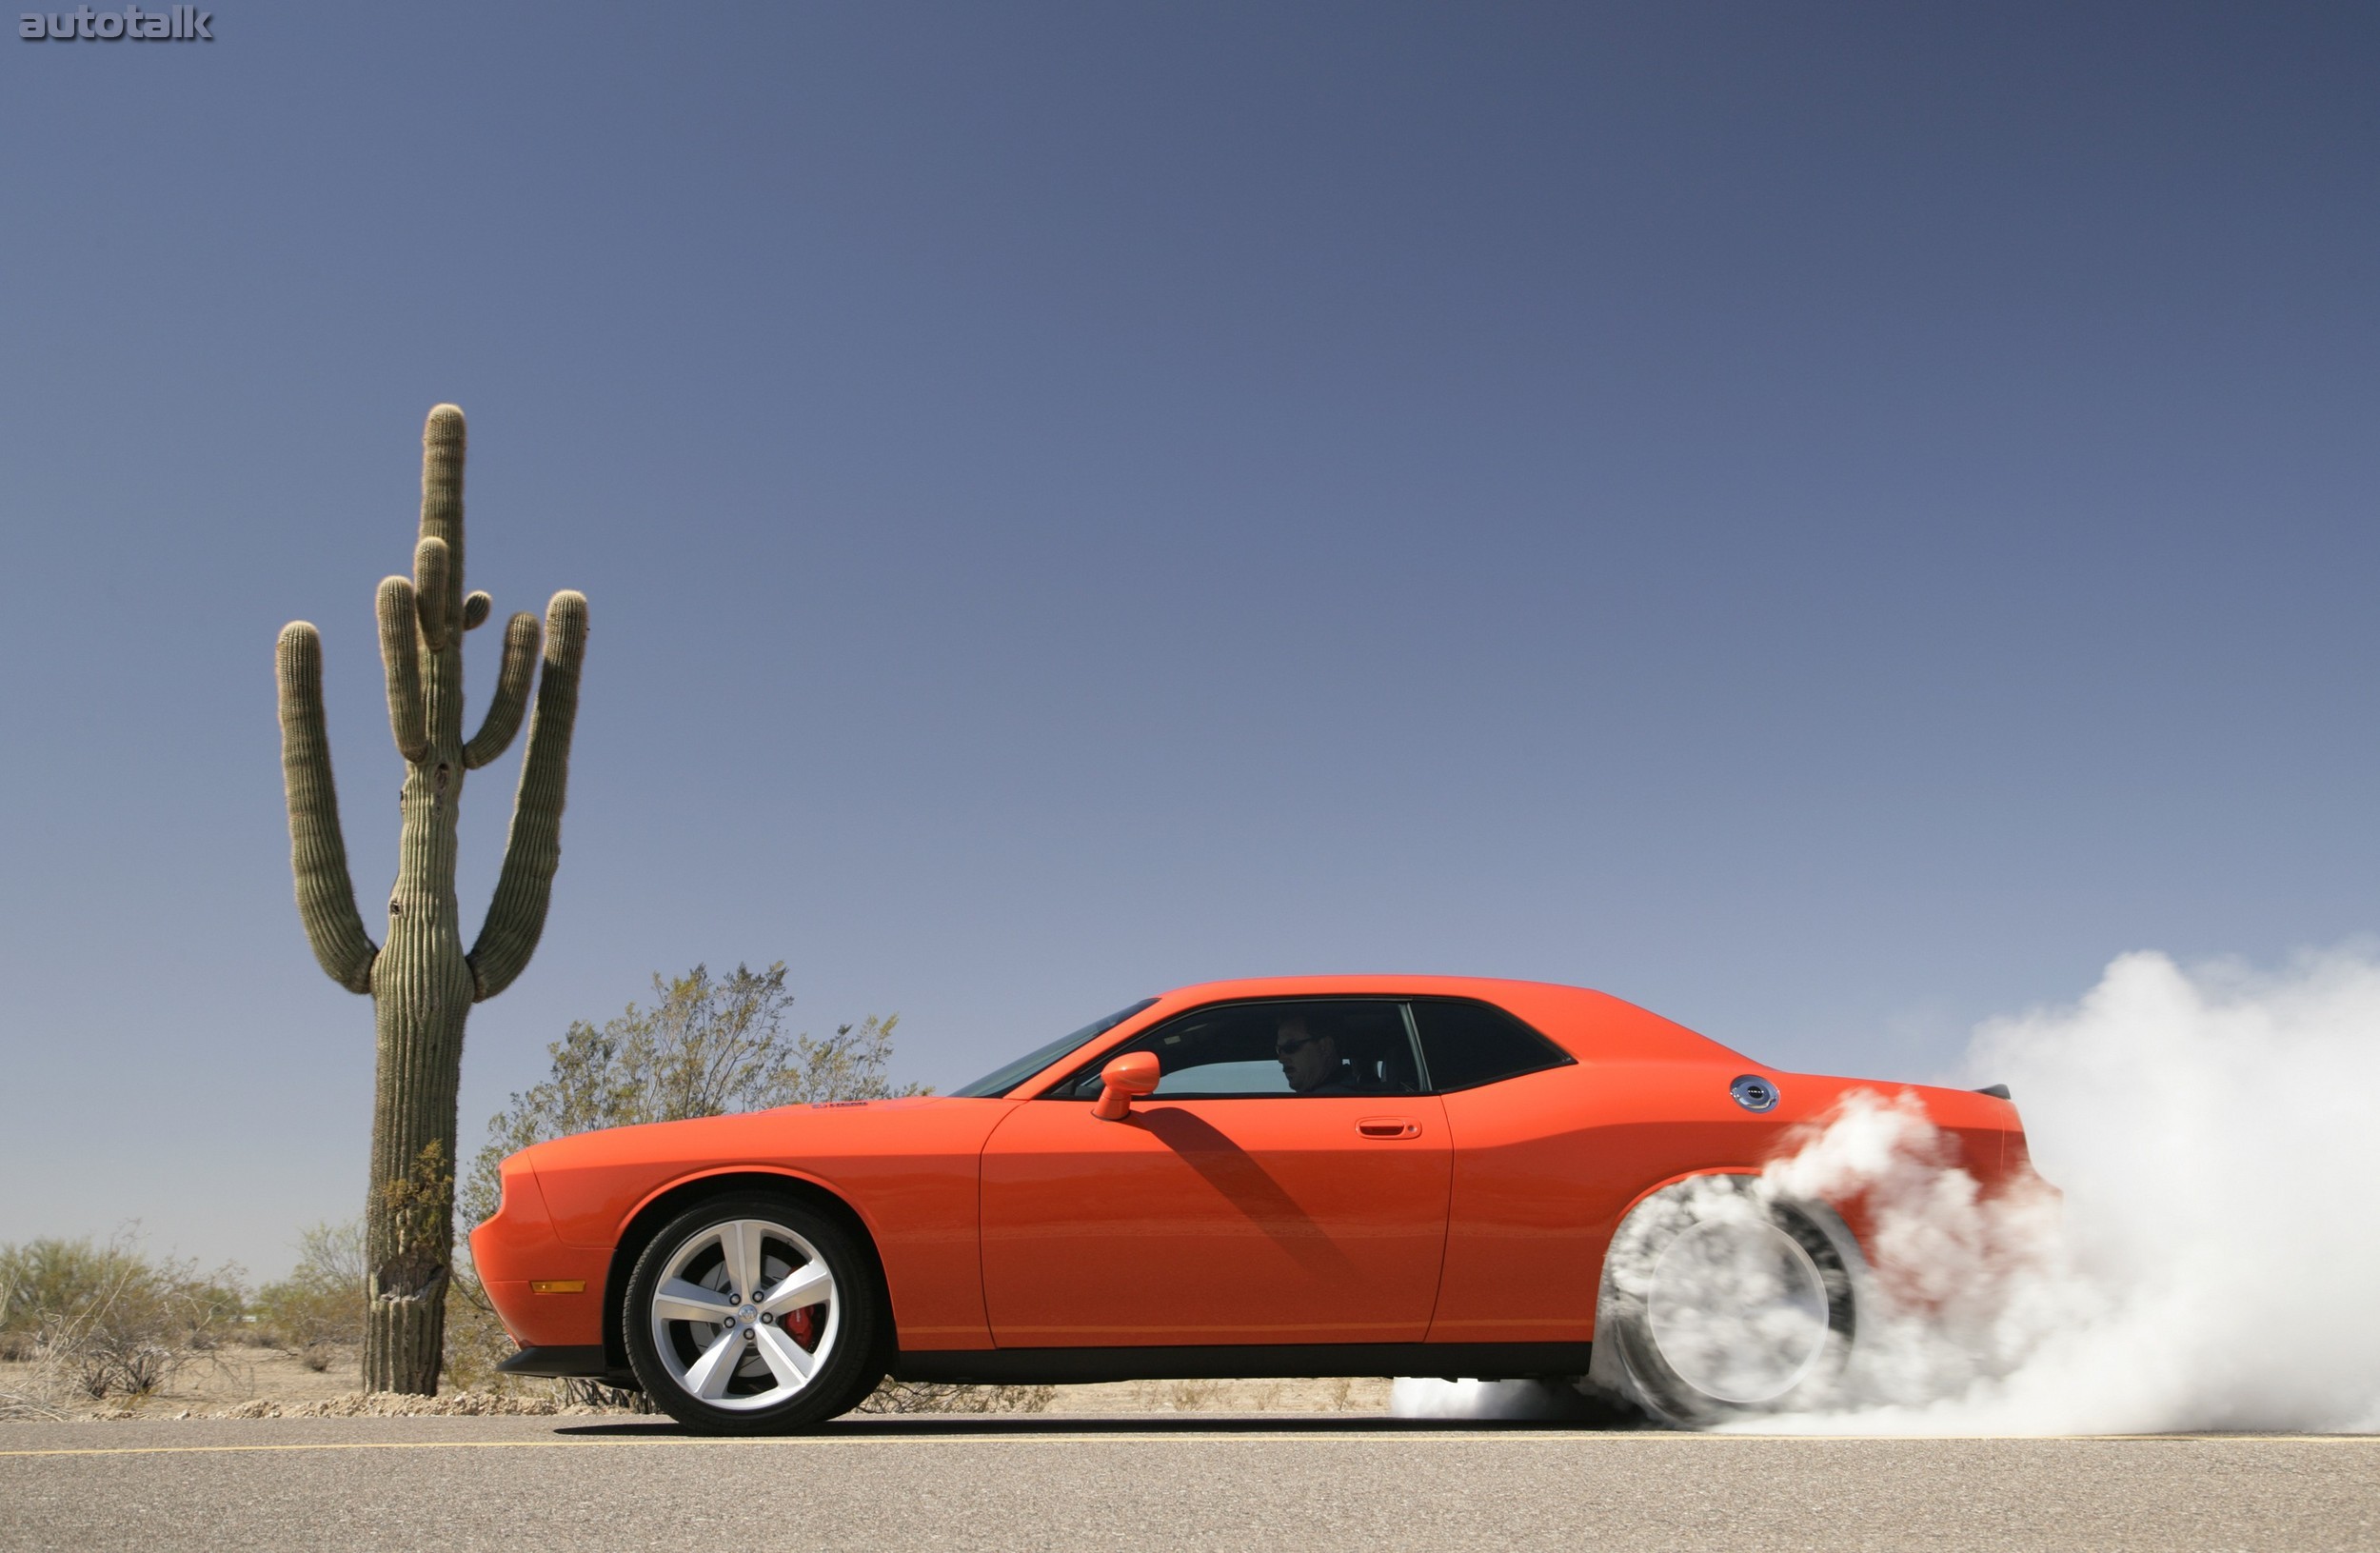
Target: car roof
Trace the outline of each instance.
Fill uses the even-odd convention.
[[[1521,991],[1602,998],[1608,995],[1567,985],[1513,979],[1399,973],[1365,973],[1244,978],[1192,984],[1164,992],[1160,1001],[1169,1004],[1234,998],[1334,995],[1425,995],[1483,997],[1499,1002],[1498,994]]]

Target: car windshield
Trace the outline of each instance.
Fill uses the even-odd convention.
[[[998,1097],[1081,1045],[1101,1035],[1154,1005],[1158,999],[1147,998],[1039,1047],[978,1080],[951,1092],[955,1097]]]

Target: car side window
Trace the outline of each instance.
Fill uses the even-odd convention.
[[[1100,1069],[1116,1056],[1145,1050],[1158,1055],[1161,1076],[1153,1099],[1330,1096],[1413,1094],[1420,1088],[1419,1069],[1399,1001],[1388,999],[1297,999],[1214,1005],[1185,1013],[1104,1056],[1050,1091],[1050,1098],[1095,1099],[1101,1090]]]
[[[1431,1089],[1440,1092],[1461,1090],[1575,1062],[1573,1058],[1541,1034],[1505,1011],[1483,1004],[1458,999],[1412,999],[1411,1005],[1426,1064]]]

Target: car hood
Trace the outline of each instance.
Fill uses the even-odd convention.
[[[733,1157],[774,1160],[817,1150],[839,1151],[875,1133],[905,1130],[902,1123],[917,1114],[957,1106],[1003,1108],[1010,1103],[975,1101],[939,1096],[914,1096],[890,1099],[798,1104],[763,1110],[590,1130],[531,1145],[516,1156],[543,1174],[597,1164],[621,1165],[641,1161],[685,1162]]]

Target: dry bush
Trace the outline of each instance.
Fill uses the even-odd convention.
[[[648,1008],[633,1005],[600,1027],[577,1021],[548,1048],[551,1064],[546,1081],[513,1096],[506,1108],[489,1121],[488,1137],[456,1200],[458,1230],[466,1231],[497,1211],[502,1158],[538,1142],[597,1128],[712,1116],[811,1102],[876,1098],[920,1092],[918,1086],[896,1087],[887,1075],[898,1014],[841,1025],[828,1039],[788,1033],[783,1025],[793,1002],[782,961],[758,973],[742,965],[728,977],[713,977],[702,964],[681,977],[652,977],[658,1002]]]
[[[298,1401],[253,1400],[215,1412],[211,1417],[227,1419],[461,1416],[531,1416],[585,1415],[616,1410],[550,1397],[460,1391],[433,1397],[393,1393],[349,1393],[331,1398]]]
[[[295,1354],[315,1372],[324,1372],[361,1345],[367,1307],[366,1259],[362,1221],[352,1220],[343,1224],[319,1224],[300,1233],[300,1259],[288,1277],[258,1291],[251,1303],[256,1342]]]
[[[517,1387],[515,1378],[499,1373],[496,1366],[518,1350],[516,1344],[503,1325],[475,1273],[467,1264],[457,1264],[447,1287],[445,1320],[445,1349],[440,1383],[466,1391],[486,1390],[511,1391]]]
[[[116,1397],[145,1397],[165,1388],[192,1354],[210,1350],[235,1333],[245,1305],[236,1268],[202,1273],[194,1262],[149,1259],[128,1231],[103,1245],[89,1240],[48,1239],[0,1247],[0,1342],[8,1356],[31,1364],[28,1389],[0,1398],[12,1410],[54,1414],[57,1407]]]
[[[602,1411],[655,1415],[660,1410],[641,1389],[612,1386],[596,1380],[581,1378],[561,1378],[553,1383],[558,1397],[566,1405],[587,1407]]]
[[[854,1411],[868,1414],[1001,1414],[1040,1413],[1050,1406],[1056,1395],[1055,1386],[1000,1385],[963,1385],[886,1379]]]
[[[147,1265],[120,1238],[103,1248],[88,1239],[76,1241],[50,1239],[0,1246],[0,1358],[30,1360],[44,1337],[57,1323],[108,1298],[113,1290],[141,1277]]]
[[[1161,1406],[1175,1411],[1200,1411],[1214,1405],[1223,1390],[1223,1382],[1212,1379],[1179,1379],[1153,1384]]]

